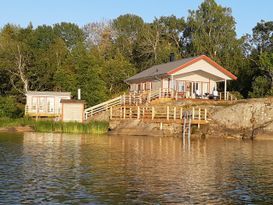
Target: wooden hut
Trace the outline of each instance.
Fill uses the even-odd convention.
[[[71,93],[69,92],[54,92],[44,91],[40,92],[36,91],[30,91],[26,93],[26,98],[25,115],[33,117],[53,117],[53,118],[57,117],[61,117],[62,113],[62,109],[61,100],[63,99],[67,99],[67,100],[71,99]]]

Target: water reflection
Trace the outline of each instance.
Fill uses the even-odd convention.
[[[248,142],[229,140],[199,140],[191,142],[190,147],[179,138],[137,137],[123,136],[100,136],[26,133],[22,135],[14,135],[0,134],[0,148],[2,155],[0,155],[0,204],[33,203],[82,203],[111,204],[121,203],[132,204],[141,204],[149,202],[156,203],[180,203],[184,204],[201,203],[222,204],[271,202],[273,198],[273,152],[272,148],[273,142],[269,141],[260,141]]]

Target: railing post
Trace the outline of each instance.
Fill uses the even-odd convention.
[[[180,119],[184,118],[183,117],[183,108],[180,108]]]
[[[193,106],[192,111],[192,118],[194,121],[195,113],[195,108]]]
[[[123,118],[125,119],[126,117],[126,107],[124,106]]]
[[[110,120],[112,120],[112,105],[110,108]]]
[[[169,120],[169,106],[167,106],[167,120]]]
[[[124,103],[123,101],[124,106],[126,103],[126,96],[124,92],[123,97],[124,101],[123,99]]]
[[[199,107],[198,114],[198,128],[200,128],[200,124],[201,116],[201,109]]]
[[[175,121],[176,119],[176,107],[174,107],[173,111],[174,113],[174,117],[173,115]]]
[[[152,120],[154,120],[155,112],[155,110],[153,106],[152,108]]]

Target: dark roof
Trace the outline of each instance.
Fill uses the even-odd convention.
[[[177,68],[182,65],[195,59],[199,57],[200,56],[195,56],[197,57],[191,57],[178,60],[171,62],[166,63],[153,66],[125,80],[125,82],[129,82],[128,83],[132,82],[136,82],[142,80],[147,79],[147,80],[152,78],[159,77],[167,75],[167,73]]]
[[[70,103],[75,104],[83,104],[87,103],[83,100],[68,99],[61,99],[60,103],[61,101],[61,103],[65,103],[68,104],[66,103],[72,104]]]

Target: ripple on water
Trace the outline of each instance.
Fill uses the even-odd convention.
[[[0,133],[0,204],[80,204],[90,203],[97,204],[145,204],[149,203],[158,204],[170,203],[187,204],[242,204],[269,203],[273,201],[273,141],[250,141],[216,140],[218,139],[192,141],[190,146],[182,144],[182,140],[177,138],[140,137],[122,136],[99,136],[31,133],[19,134],[10,134]]]

